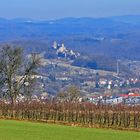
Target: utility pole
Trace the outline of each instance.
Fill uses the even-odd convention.
[[[119,75],[120,71],[119,63],[120,61],[121,60],[117,59],[117,75]]]

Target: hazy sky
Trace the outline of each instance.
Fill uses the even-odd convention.
[[[67,17],[102,17],[106,16],[125,15],[132,15],[139,14],[140,16],[140,0],[0,0],[0,17],[9,18],[15,18],[20,17],[38,19],[53,19]]]

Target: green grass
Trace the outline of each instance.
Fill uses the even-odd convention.
[[[49,124],[38,123],[26,122],[15,121],[5,120],[0,120],[0,140],[140,140],[140,133],[138,132],[132,132],[120,131],[101,129],[95,129],[85,128],[73,127],[57,125]]]

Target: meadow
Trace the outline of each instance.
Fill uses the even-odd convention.
[[[24,121],[4,120],[0,120],[0,140],[140,140],[140,134],[139,132],[127,131],[123,131],[107,129],[103,129],[87,128],[74,127],[70,126],[65,126],[53,124],[41,123],[37,123]]]

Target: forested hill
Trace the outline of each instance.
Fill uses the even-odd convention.
[[[34,42],[35,40],[34,46],[29,44],[31,50],[37,48],[35,47],[42,49],[47,46],[50,46],[54,40],[58,41],[63,42],[70,48],[82,52],[94,55],[95,54],[104,55],[112,57],[119,58],[140,59],[140,54],[139,56],[140,48],[140,37],[139,39],[140,33],[140,16],[117,16],[119,17],[97,18],[66,18],[58,20],[43,21],[39,21],[28,19],[10,19],[12,20],[4,19],[0,19],[0,42],[14,41],[18,41],[19,45],[21,40],[22,45],[27,44],[27,42]]]

